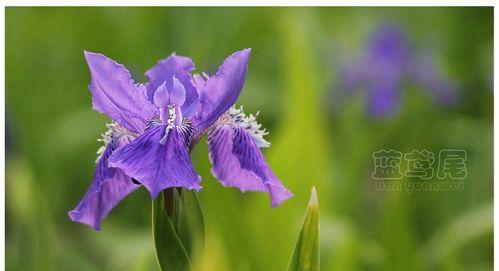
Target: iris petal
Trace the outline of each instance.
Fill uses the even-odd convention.
[[[195,78],[196,82],[196,86],[200,86],[198,90],[200,95],[199,102],[199,108],[198,113],[195,118],[195,126],[201,131],[209,127],[224,113],[235,103],[244,85],[251,49],[244,49],[233,54],[227,58],[219,68],[216,74],[210,77],[206,80],[204,85],[198,80],[201,78]]]
[[[192,77],[189,73],[195,69],[195,67],[191,59],[186,57],[173,54],[168,57],[158,62],[155,66],[148,70],[145,74],[148,77],[149,81],[146,85],[147,89],[147,95],[150,101],[154,101],[154,94],[156,90],[161,84],[165,83],[168,89],[173,89],[174,82],[173,77],[175,77],[182,84],[185,89],[185,100],[181,108],[184,114],[193,113],[196,111],[187,110],[198,98],[198,93],[192,82]],[[192,116],[189,114],[188,117]]]
[[[249,133],[243,127],[235,127],[228,123],[218,125],[208,133],[208,138],[210,157],[213,166],[212,171],[213,175],[225,186],[236,187],[243,191],[255,191],[268,192],[270,195],[272,207],[276,207],[292,196],[291,192],[285,188],[269,167],[262,153]]]
[[[130,193],[140,187],[132,182],[131,178],[125,175],[121,170],[114,168],[109,168],[107,160],[115,148],[114,143],[110,143],[106,148],[96,167],[92,184],[81,201],[76,208],[68,213],[72,221],[79,222],[94,228],[96,230],[100,230],[101,226],[100,223],[117,204]]]
[[[163,190],[170,187],[180,187],[199,190],[201,187],[199,184],[201,179],[193,167],[188,152],[186,138],[178,126],[168,129],[168,133],[164,144],[159,143],[165,135],[166,125],[160,125],[149,130],[138,138],[126,146],[115,151],[109,159],[111,166],[119,168],[128,175],[137,180],[149,190],[152,198],[155,198]]]
[[[376,117],[388,117],[392,115],[399,110],[400,104],[400,94],[399,89],[400,85],[398,83],[387,81],[382,82],[378,82],[377,84],[374,84],[368,88],[367,98],[368,106],[368,113]]]
[[[159,107],[164,107],[168,105],[174,104],[180,106],[183,104],[186,98],[186,92],[184,87],[174,76],[173,80],[173,84],[170,89],[166,87],[166,82],[159,86],[155,92],[153,97],[155,106],[156,105]]]
[[[101,54],[98,54],[85,51],[85,55],[90,71],[92,79],[89,88],[92,95],[92,101],[94,109],[101,113],[107,114],[110,118],[132,131],[138,133],[143,132],[145,122],[156,110],[155,106],[147,100],[145,87],[132,80],[129,71],[123,66]]]

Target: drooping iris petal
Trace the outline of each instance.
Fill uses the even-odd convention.
[[[172,88],[167,88],[166,83],[164,83],[158,87],[154,94],[153,98],[154,100],[154,104],[158,106],[158,107],[162,107],[167,106],[173,104],[181,106],[184,102],[186,98],[186,91],[183,85],[174,77],[173,82]]]
[[[201,179],[193,167],[189,156],[185,137],[180,127],[176,126],[168,130],[168,132],[165,144],[159,143],[165,134],[166,125],[160,125],[149,130],[129,144],[116,150],[109,159],[110,166],[119,168],[145,186],[149,191],[152,198],[156,198],[159,192],[170,187],[180,187],[197,190],[201,188],[199,184]]]
[[[340,71],[341,81],[341,90],[351,92],[355,91],[364,86],[367,78],[367,74],[365,65],[362,61],[356,60],[352,60],[351,62],[343,66]]]
[[[388,117],[392,115],[399,110],[400,104],[400,93],[399,88],[402,87],[395,83],[385,82],[378,82],[378,84],[374,84],[367,89],[367,108],[370,115],[377,117]]]
[[[457,83],[446,75],[438,68],[435,57],[426,56],[413,60],[411,67],[410,74],[415,82],[429,92],[429,94],[433,97],[434,101],[442,105],[450,105],[455,103],[459,100]]]
[[[90,71],[92,79],[89,87],[92,97],[93,108],[99,112],[107,114],[110,118],[132,131],[140,134],[145,128],[144,124],[150,116],[154,114],[156,108],[147,100],[145,87],[133,81],[129,72],[124,66],[102,55],[85,51],[85,55]]]
[[[213,175],[225,186],[236,187],[243,191],[257,191],[268,192],[270,195],[272,207],[276,207],[292,196],[291,192],[285,188],[269,167],[263,155],[251,136],[243,127],[235,127],[230,124],[221,124],[212,129],[208,134],[208,139],[210,155],[210,159],[213,165],[212,170]]]
[[[200,97],[198,113],[194,118],[196,129],[201,131],[209,127],[224,113],[235,103],[243,87],[245,81],[248,63],[250,55],[251,49],[244,49],[233,54],[227,58],[219,68],[216,74],[207,79],[201,89],[198,89]],[[203,85],[198,82],[196,81],[196,85]]]
[[[173,77],[177,78],[180,83],[182,84],[185,89],[185,101],[181,108],[185,116],[190,117],[195,113],[195,110],[187,110],[198,98],[198,93],[192,82],[190,72],[194,70],[195,66],[190,58],[182,56],[178,56],[173,54],[168,57],[158,62],[155,66],[148,70],[145,74],[148,77],[149,81],[146,86],[147,88],[147,95],[150,101],[154,101],[154,94],[156,90],[161,84],[165,83],[167,88],[172,89],[174,82]]]
[[[133,183],[130,177],[126,176],[120,169],[108,167],[108,159],[115,148],[114,142],[110,142],[107,146],[96,167],[92,184],[81,201],[74,210],[67,212],[72,221],[83,223],[97,230],[101,228],[100,223],[108,214],[121,200],[140,186]]]

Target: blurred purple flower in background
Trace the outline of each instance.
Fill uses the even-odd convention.
[[[246,116],[242,110],[233,106],[243,88],[250,54],[250,48],[235,53],[228,57],[213,76],[193,74],[194,65],[189,58],[173,54],[146,72],[149,82],[144,85],[133,82],[127,68],[100,54],[85,52],[92,79],[89,87],[92,95],[93,109],[106,114],[113,120],[103,138],[104,146],[100,150],[92,184],[78,206],[68,213],[71,219],[99,230],[101,221],[119,201],[142,185],[147,188],[154,200],[161,191],[171,187],[178,187],[199,190],[201,179],[192,165],[189,154],[196,143],[204,134],[208,135],[209,151],[210,159],[213,165],[212,173],[223,185],[238,188],[242,191],[258,191],[270,193],[271,207],[275,207],[293,195],[281,183],[268,166],[260,149],[271,145],[263,137],[266,133],[253,115]]]
[[[341,72],[341,90],[350,91],[361,89],[366,92],[367,104],[367,112],[371,115],[377,117],[384,117],[391,116],[399,110],[404,83],[412,83],[420,86],[425,89],[436,103],[443,105],[455,103],[457,99],[457,88],[456,83],[444,74],[437,66],[435,57],[422,56],[413,50],[403,29],[395,25],[383,25],[374,32],[362,57],[353,60],[343,66]]]

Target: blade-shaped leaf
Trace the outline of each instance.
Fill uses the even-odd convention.
[[[186,250],[175,228],[174,223],[171,218],[172,216],[173,210],[177,211],[173,205],[168,206],[168,211],[165,204],[165,193],[168,197],[168,193],[164,192],[159,194],[157,198],[153,201],[152,208],[152,217],[153,237],[157,259],[161,270],[164,271],[168,270],[177,271],[189,270],[190,266],[190,260]],[[174,193],[176,191],[170,191]]]
[[[305,216],[292,257],[287,268],[288,271],[319,271],[319,209],[318,200],[315,187],[313,187]]]
[[[181,204],[178,219],[176,226],[177,232],[183,243],[188,255],[192,258],[194,253],[201,253],[204,245],[204,221],[196,192],[191,190],[181,190],[179,197],[179,200]]]

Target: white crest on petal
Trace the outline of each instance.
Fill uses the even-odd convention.
[[[169,132],[174,126],[176,118],[175,109],[176,108],[172,105],[168,105],[167,110],[168,108],[168,116],[167,125],[165,128],[165,133],[161,140],[160,139],[160,144],[165,145],[168,137]]]
[[[115,122],[113,122],[106,124],[107,130],[101,134],[101,138],[96,141],[103,142],[103,146],[101,146],[97,151],[97,157],[94,163],[98,163],[104,152],[106,148],[111,142],[115,142],[116,144],[121,145],[126,144],[130,142],[138,136],[137,134],[120,125]]]
[[[168,108],[168,113],[167,128],[168,130],[172,128],[173,128],[174,124],[176,119],[175,108],[173,105],[169,105]]]
[[[244,113],[242,105],[238,108],[233,106],[227,111],[232,120],[233,125],[237,127],[241,127],[245,129],[250,135],[254,139],[257,146],[261,148],[270,146],[270,142],[267,141],[262,137],[269,134],[265,129],[261,129],[262,125],[258,123],[256,119],[259,114],[259,110],[255,115],[251,114],[247,115]]]

